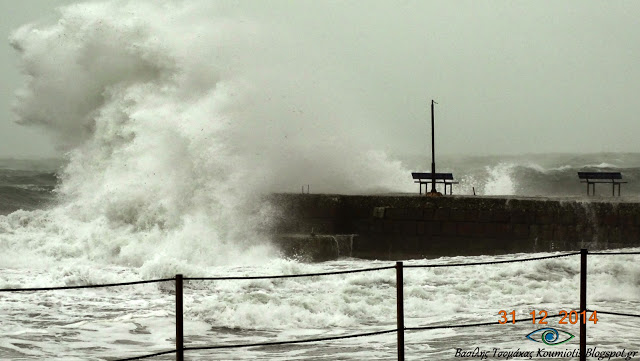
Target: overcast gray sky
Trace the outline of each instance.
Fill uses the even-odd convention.
[[[22,1],[0,0],[0,34],[2,38],[2,51],[0,51],[0,69],[3,81],[0,86],[0,157],[33,158],[42,158],[59,156],[54,149],[52,141],[42,130],[16,125],[11,112],[11,105],[14,101],[14,92],[24,80],[19,71],[17,54],[9,44],[8,38],[12,30],[26,23],[38,21],[55,21],[55,7],[73,2],[69,0],[28,0]]]
[[[640,89],[640,1],[580,1],[404,1],[312,2],[268,1],[227,3],[223,8],[261,22],[276,23],[289,29],[299,40],[339,70],[340,77],[334,83],[371,117],[370,138],[380,148],[398,154],[422,152],[429,146],[429,105],[432,98],[438,102],[436,113],[437,144],[441,153],[497,154],[565,152],[638,152],[636,136],[640,133],[640,123],[637,118]],[[3,81],[0,96],[0,157],[47,157],[55,155],[51,141],[42,131],[13,124],[10,109],[14,91],[22,82],[14,52],[5,40],[0,59]],[[72,1],[58,0],[5,1],[0,2],[1,30],[6,40],[12,29],[28,21],[56,21],[55,8]],[[281,49],[295,60],[297,49]]]

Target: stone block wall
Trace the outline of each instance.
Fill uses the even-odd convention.
[[[278,208],[278,214],[271,230],[275,239],[284,234],[354,234],[350,255],[357,257],[383,259],[399,259],[459,255],[489,254],[567,250],[616,248],[640,245],[640,203],[564,200],[537,198],[520,199],[516,198],[453,196],[433,198],[421,196],[359,196],[300,194],[273,194],[268,199]]]

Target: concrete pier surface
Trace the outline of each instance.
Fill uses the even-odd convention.
[[[271,194],[267,198],[277,209],[278,215],[268,232],[286,253],[304,257],[311,260],[324,260],[344,256],[371,259],[403,259],[448,256],[576,250],[587,247],[591,250],[640,246],[640,202],[636,199],[607,197],[573,198],[459,196],[427,197],[413,194],[363,195],[302,194]]]

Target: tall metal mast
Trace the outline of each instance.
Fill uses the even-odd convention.
[[[435,173],[435,155],[434,134],[434,104],[438,104],[433,100],[432,99],[431,108],[431,127],[432,133],[431,131],[432,159],[431,169],[432,177],[432,183],[431,192],[436,193],[436,189],[435,184],[436,184]]]

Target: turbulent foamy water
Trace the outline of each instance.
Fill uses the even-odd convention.
[[[393,269],[368,273],[279,280],[195,282],[188,283],[185,292],[185,333],[187,346],[206,346],[325,337],[395,328],[395,275]],[[0,357],[13,360],[44,359],[89,360],[124,358],[172,349],[174,340],[172,284],[22,294],[3,294],[0,300],[3,315]],[[409,327],[496,321],[500,310],[516,311],[519,318],[527,318],[532,310],[547,310],[552,314],[577,307],[579,298],[579,256],[567,258],[510,264],[454,268],[405,270],[405,325]],[[340,360],[395,359],[395,334],[312,344],[215,351],[189,351],[188,359]],[[408,331],[406,337],[407,359],[454,359],[455,348],[472,349],[476,347],[508,349],[537,350],[538,345],[524,338],[535,329],[530,323],[452,330]],[[640,313],[639,267],[635,256],[592,256],[589,261],[589,307],[596,310]],[[29,287],[109,282],[147,278],[149,270],[60,262],[49,264],[42,262],[39,267],[23,265],[3,269],[0,287]],[[275,259],[261,266],[207,267],[188,270],[187,276],[283,274],[384,266],[391,263],[346,259],[314,265]],[[608,350],[640,348],[636,320],[600,314],[598,324],[589,326],[589,344]],[[500,257],[465,257],[431,260],[430,263],[468,262],[531,256],[526,254]],[[573,325],[561,325],[559,329],[575,334],[579,330]],[[577,347],[577,339],[563,345],[570,349]],[[549,325],[558,327],[557,319],[549,319]]]
[[[13,200],[22,209],[0,217],[0,288],[63,286],[106,283],[172,277],[180,271],[187,276],[232,276],[294,274],[387,266],[392,262],[346,259],[309,265],[277,256],[276,250],[264,244],[263,252],[226,253],[224,259],[205,241],[197,250],[184,250],[180,259],[153,248],[144,231],[114,227],[76,220],[72,223],[62,223],[69,218],[55,218],[63,202],[53,190],[59,182],[51,171],[59,165],[34,169],[30,161],[19,165],[3,160],[0,173],[4,179],[2,201]],[[185,341],[187,346],[210,346],[336,336],[395,328],[395,270],[383,270],[367,273],[306,278],[245,281],[188,282],[185,292]],[[174,301],[172,282],[112,288],[1,294],[0,359],[15,360],[109,360],[171,350],[174,344]],[[548,310],[550,314],[578,307],[579,257],[575,257],[510,264],[436,269],[405,269],[405,314],[407,327],[496,321],[500,310],[515,310],[520,318],[527,318],[532,310]],[[410,331],[406,334],[407,359],[455,359],[455,348],[467,349],[536,350],[538,346],[524,337],[537,328],[528,323],[452,330]],[[188,359],[334,360],[395,359],[395,334],[320,343],[228,350],[186,352]],[[588,308],[599,310],[640,314],[640,267],[636,256],[593,256],[589,258]],[[640,350],[636,320],[601,314],[598,325],[589,325],[589,344],[605,350]],[[406,264],[471,262],[535,256],[548,254],[460,257],[410,261]],[[476,179],[482,181],[504,168],[501,158],[484,158],[485,166],[477,166]],[[512,184],[523,182],[515,171],[502,176]],[[561,325],[560,329],[577,335],[575,325]],[[577,340],[570,340],[563,349],[577,348]],[[21,198],[14,197],[23,190],[31,192]],[[544,162],[554,157],[539,156],[537,161]],[[549,319],[549,326],[558,326],[557,319]],[[466,164],[462,157],[452,164]],[[110,254],[117,247],[124,250]],[[193,240],[188,246],[199,245]],[[571,162],[566,157],[560,163]]]
[[[425,169],[423,158],[393,157],[367,143],[367,116],[324,81],[336,70],[316,64],[302,53],[295,77],[280,52],[296,43],[276,25],[256,22],[209,2],[116,1],[64,7],[56,24],[23,26],[12,35],[11,44],[19,52],[26,83],[19,91],[15,111],[22,125],[44,127],[67,153],[63,162],[0,161],[0,288],[78,285],[173,277],[177,272],[190,276],[260,275],[315,272],[381,266],[390,263],[348,259],[309,265],[284,258],[258,230],[269,222],[274,209],[258,200],[266,192],[296,191],[308,183],[314,193],[416,192],[408,172]],[[186,342],[188,346],[245,343],[331,336],[395,328],[395,276],[392,270],[349,275],[256,281],[190,282],[185,291]],[[172,284],[150,284],[103,289],[0,294],[0,358],[10,360],[91,360],[124,358],[172,349],[174,340]],[[534,308],[555,312],[577,306],[578,259],[572,258],[495,266],[405,270],[406,326],[495,321],[499,310],[515,310],[525,318]],[[505,157],[445,157],[438,162],[441,171],[452,171],[461,182],[455,193],[494,195],[539,195],[580,196],[583,190],[574,173],[585,169],[621,170],[629,184],[623,186],[623,194],[633,201],[640,194],[638,154],[602,154]],[[189,352],[189,359],[337,360],[395,359],[394,334],[324,343],[234,350]],[[535,348],[523,337],[533,330],[531,325],[505,325],[481,328],[407,333],[407,359],[454,359],[454,347]],[[640,271],[636,258],[623,256],[590,258],[589,308],[639,313]],[[591,343],[610,348],[640,349],[634,321],[604,315],[589,334]],[[462,262],[495,259],[489,257],[443,258],[429,262]]]

